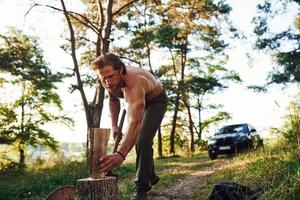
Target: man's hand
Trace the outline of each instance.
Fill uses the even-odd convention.
[[[105,172],[105,173],[112,170],[114,168],[118,167],[123,163],[124,159],[120,154],[116,153],[108,155],[106,155],[101,157],[100,160],[101,165],[100,168],[100,172]]]

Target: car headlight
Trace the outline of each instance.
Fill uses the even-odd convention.
[[[216,140],[209,140],[208,143],[208,145],[214,145],[216,142]]]

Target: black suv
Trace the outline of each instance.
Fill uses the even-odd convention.
[[[219,154],[233,154],[239,152],[240,150],[247,149],[254,149],[262,145],[263,141],[257,133],[255,128],[249,124],[247,123],[243,123],[245,124],[237,124],[225,126],[220,129],[208,142],[208,152],[210,159],[215,159],[217,158]]]

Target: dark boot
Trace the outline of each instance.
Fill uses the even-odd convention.
[[[135,188],[133,193],[130,199],[131,200],[149,200],[147,193],[148,192],[140,192]]]
[[[153,186],[157,184],[159,182],[160,178],[159,177],[155,175],[151,180],[151,185]]]

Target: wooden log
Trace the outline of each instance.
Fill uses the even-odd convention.
[[[100,167],[101,163],[100,162],[100,158],[107,153],[107,147],[110,133],[110,129],[96,128],[92,128],[90,131],[91,137],[91,141],[90,158],[91,162],[90,171],[90,177],[96,179],[106,176],[105,175],[104,173],[100,173]]]
[[[76,189],[75,200],[116,200],[117,198],[118,191],[117,182],[117,178],[115,177],[108,177],[110,176],[97,179],[95,179],[89,178],[77,180]]]
[[[91,128],[87,131],[89,131],[90,146],[89,158],[90,178],[81,179],[77,180],[75,195],[75,200],[116,200],[118,191],[117,182],[117,177],[109,177],[108,175],[106,178],[104,173],[100,173],[100,158],[107,153],[107,146],[109,138],[110,133],[110,129],[96,128]]]
[[[65,187],[61,187],[51,192],[46,198],[46,200],[74,200],[75,196],[75,186],[63,186]]]

